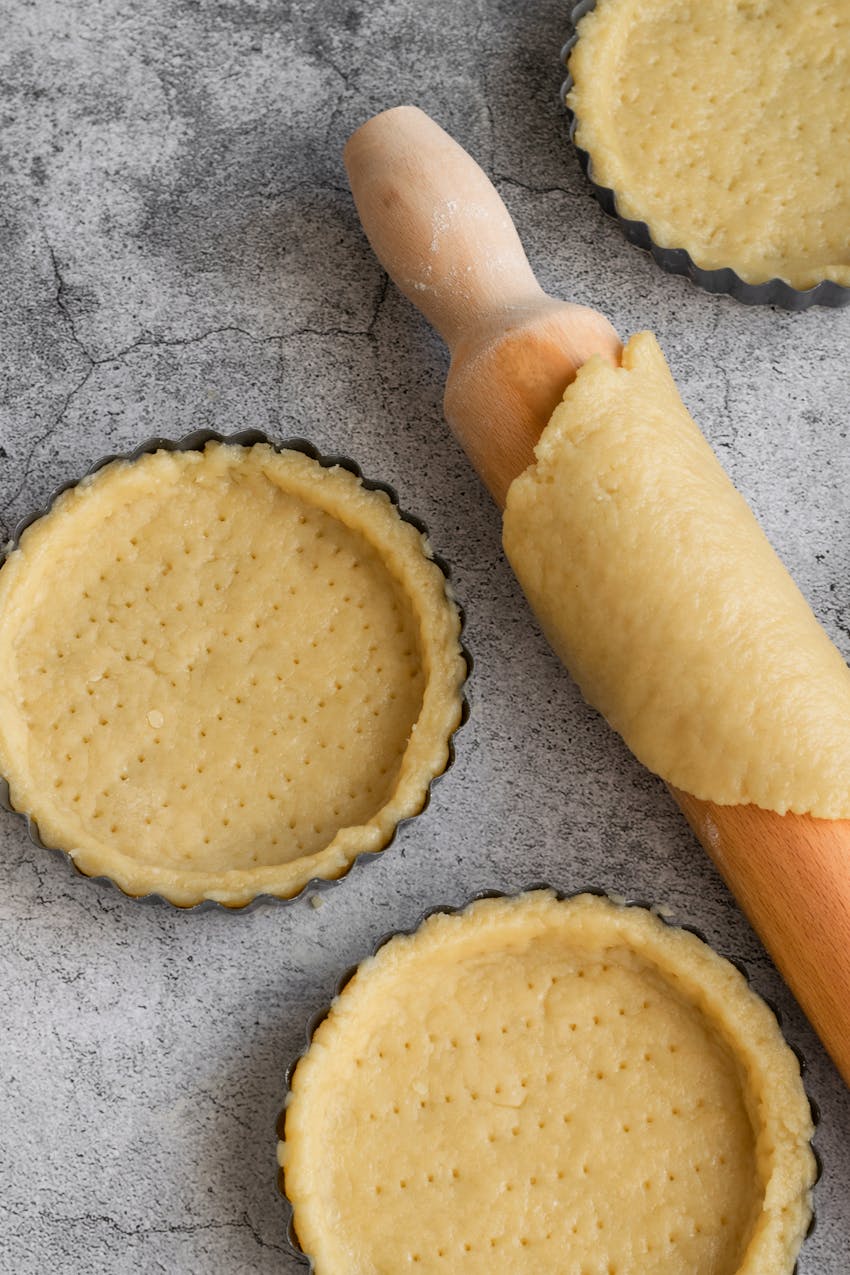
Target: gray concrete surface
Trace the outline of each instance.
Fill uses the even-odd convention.
[[[582,700],[538,633],[501,554],[497,516],[441,420],[444,348],[382,276],[359,231],[339,158],[345,136],[371,112],[410,99],[437,116],[492,172],[548,290],[602,308],[624,334],[651,325],[668,355],[685,398],[842,651],[850,655],[850,386],[847,357],[850,311],[789,315],[703,295],[629,247],[587,194],[557,101],[566,5],[495,0],[353,0],[339,5],[248,0],[5,0],[0,88],[5,139],[2,199],[0,532],[104,452],[204,425],[302,435],[355,456],[430,524],[434,545],[452,561],[475,657],[472,721],[460,737],[458,762],[425,815],[371,871],[353,874],[322,906],[196,917],[137,905],[74,876],[62,861],[33,847],[11,815],[0,819],[0,1083],[0,1270],[7,1272],[293,1272],[274,1186],[274,1124],[286,1064],[339,973],[388,929],[410,924],[424,906],[546,878],[567,890],[589,882],[665,903],[752,969],[757,987],[783,1007],[788,1033],[810,1057],[810,1090],[822,1107],[819,1224],[801,1259],[800,1275],[846,1275],[850,1267],[850,1097],[753,934],[657,780],[644,772]]]

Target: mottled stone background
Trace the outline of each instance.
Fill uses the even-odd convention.
[[[293,1272],[274,1184],[274,1123],[286,1064],[339,973],[388,929],[410,924],[425,905],[547,878],[567,890],[589,882],[665,903],[750,967],[759,989],[782,1005],[789,1034],[811,1058],[810,1087],[823,1112],[819,1224],[800,1265],[801,1275],[847,1275],[850,1262],[850,1098],[750,929],[659,783],[629,757],[546,649],[501,555],[498,517],[441,420],[445,349],[383,277],[359,232],[339,155],[347,134],[373,111],[416,100],[484,162],[516,219],[546,289],[604,309],[624,335],[646,325],[656,329],[686,400],[845,655],[850,654],[848,311],[790,315],[702,295],[629,246],[589,196],[570,147],[557,93],[568,5],[550,0],[352,0],[341,4],[251,0],[4,0],[2,58],[0,533],[96,458],[153,434],[256,426],[352,454],[431,524],[434,545],[452,562],[476,661],[472,720],[459,739],[459,759],[428,811],[377,864],[327,894],[324,906],[191,916],[139,905],[74,876],[63,861],[33,847],[13,817],[1,818],[0,1269],[7,1272]]]

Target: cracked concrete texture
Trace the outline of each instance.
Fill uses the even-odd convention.
[[[476,660],[472,720],[458,740],[458,762],[421,818],[379,862],[327,894],[324,906],[194,917],[137,905],[73,876],[62,861],[34,847],[11,816],[0,822],[4,1134],[0,1165],[0,1272],[291,1272],[274,1185],[274,1125],[286,1063],[302,1042],[304,1021],[327,1000],[338,974],[388,929],[409,925],[426,905],[546,878],[566,890],[591,882],[664,903],[750,967],[758,988],[782,1008],[788,1033],[810,1057],[810,1090],[822,1108],[819,1224],[801,1259],[800,1275],[846,1275],[850,1245],[850,1098],[771,964],[658,782],[637,765],[580,697],[536,630],[500,552],[498,519],[441,420],[445,350],[381,274],[358,229],[339,156],[346,135],[374,110],[415,100],[455,134],[493,173],[546,289],[603,309],[623,333],[654,327],[689,405],[844,654],[850,656],[850,481],[848,347],[850,312],[775,313],[700,294],[631,248],[586,193],[557,100],[566,7],[557,2],[354,0],[335,6],[278,0],[12,0],[1,55],[3,282],[0,311],[0,534],[96,459],[153,435],[256,426],[354,455],[367,472],[395,484],[405,506],[429,521],[434,546],[452,562]]]

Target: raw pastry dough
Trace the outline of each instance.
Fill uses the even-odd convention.
[[[535,462],[509,487],[504,520],[504,545],[511,564],[547,636],[591,704],[599,709],[644,764],[676,787],[719,804],[752,803],[783,814],[788,810],[832,819],[850,817],[850,671],[820,626],[684,407],[654,336],[641,332],[628,343],[619,369],[594,356],[580,371],[539,440]]]
[[[313,876],[338,877],[358,853],[382,849],[400,819],[420,811],[429,781],[446,766],[449,736],[459,721],[464,664],[459,645],[459,617],[420,533],[401,518],[385,494],[368,490],[344,468],[327,469],[298,452],[214,444],[199,452],[165,452],[111,465],[62,496],[50,512],[30,527],[0,572],[0,770],[8,778],[15,807],[34,815],[44,841],[69,850],[84,873],[108,875],[132,895],[155,891],[184,906],[208,897],[237,906],[264,892],[288,897]]]
[[[850,6],[843,0],[802,4],[794,0],[600,0],[581,21],[569,65],[574,84],[568,100],[578,119],[576,140],[591,156],[594,180],[615,191],[619,215],[648,222],[654,241],[668,248],[685,248],[701,268],[733,267],[748,283],[759,283],[778,276],[801,290],[828,279],[850,286]]]
[[[460,914],[432,916],[413,936],[398,936],[364,964],[338,998],[294,1074],[280,1157],[298,1236],[318,1275],[396,1275],[402,1271],[563,1275],[568,1272],[675,1275],[780,1275],[790,1273],[810,1216],[809,1190],[814,1174],[811,1117],[796,1058],[781,1037],[775,1018],[735,969],[689,932],[670,929],[650,913],[586,895],[565,903],[543,890],[515,898],[478,901]]]

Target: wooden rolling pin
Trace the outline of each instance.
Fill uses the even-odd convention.
[[[373,249],[396,284],[442,335],[452,353],[444,404],[449,424],[501,508],[511,481],[532,462],[534,445],[578,368],[595,352],[617,364],[621,345],[612,325],[598,312],[547,297],[534,278],[511,218],[494,187],[471,157],[425,114],[408,105],[377,115],[355,132],[346,146],[345,161],[358,212]],[[685,816],[743,908],[816,1029],[846,1082],[850,1085],[850,822],[779,814],[754,806],[720,806],[671,789]]]

